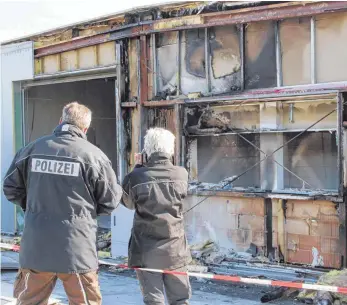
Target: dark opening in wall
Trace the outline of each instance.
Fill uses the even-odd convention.
[[[237,135],[225,135],[221,136],[205,136],[197,138],[198,178],[199,182],[218,183],[226,178],[238,175],[249,168],[260,160],[260,153],[248,143]],[[235,187],[251,187],[260,188],[260,166],[257,166],[232,184]],[[246,138],[258,147],[260,138],[259,134],[248,134],[244,137]]]
[[[288,144],[287,148],[284,151],[284,163],[286,167],[308,183],[311,184],[314,189],[337,190],[339,178],[337,172],[337,151],[336,132],[309,132],[300,136]],[[284,171],[284,187],[302,189],[303,187],[303,182],[287,171]],[[284,141],[287,142],[299,133],[284,133]],[[304,187],[309,189],[312,187],[306,186]]]

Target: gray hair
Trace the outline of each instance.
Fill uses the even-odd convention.
[[[175,136],[169,131],[165,129],[161,128],[152,128],[147,131],[147,132],[144,139],[144,149],[149,158],[153,153],[160,152],[168,154],[171,156],[174,154],[175,142]]]
[[[62,121],[65,123],[71,124],[76,126],[82,130],[87,129],[90,127],[92,114],[91,110],[87,107],[77,102],[72,102],[68,104],[63,108],[62,117]]]

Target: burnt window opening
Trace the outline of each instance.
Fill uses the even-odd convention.
[[[237,190],[241,188],[246,191],[258,191],[296,193],[309,193],[313,191],[323,191],[335,193],[338,188],[337,161],[338,163],[336,132],[307,132],[292,141],[272,157],[266,159],[264,155],[257,147],[270,154],[279,147],[277,138],[281,137],[284,144],[300,133],[289,132],[280,134],[273,133],[265,134],[242,134],[243,139],[238,135],[201,136],[196,138],[196,151],[197,181],[208,189],[212,187],[221,190]],[[230,185],[225,186],[226,182],[232,178],[248,171]]]
[[[323,14],[313,17],[303,17],[286,19],[279,21],[263,21],[245,24],[218,26],[209,28],[193,29],[156,34],[157,65],[158,71],[158,91],[161,99],[186,98],[189,93],[199,93],[203,96],[220,95],[228,95],[247,90],[288,86],[346,81],[346,75],[347,61],[344,55],[344,42],[347,37],[347,12],[336,12]]]
[[[251,103],[240,105],[224,105],[186,108],[185,116],[185,131],[189,139],[187,143],[188,160],[187,165],[193,187],[198,184],[198,190],[212,187],[221,190],[253,191],[290,193],[297,194],[324,193],[337,194],[340,179],[337,174],[339,160],[336,133],[337,126],[336,99],[331,97],[320,100],[315,100],[284,102],[269,102]],[[224,187],[227,178],[239,176],[230,186]],[[316,122],[309,130],[304,130]]]
[[[275,28],[274,22],[260,22],[254,23],[247,24],[245,32],[245,89],[252,89],[276,87],[276,51]]]
[[[236,135],[226,135],[224,136],[205,136],[197,138],[197,145],[198,181],[216,184],[226,179],[226,178],[238,175],[249,168],[260,160],[260,152]],[[257,166],[239,179],[233,183],[233,187],[249,187],[260,188],[260,166]],[[260,134],[250,134],[244,136],[250,141],[259,147]]]
[[[284,151],[284,163],[286,167],[311,185],[314,189],[333,190],[338,190],[337,159],[337,148],[336,132],[310,132],[302,135],[290,142]],[[303,187],[303,182],[285,170],[284,175],[284,187],[288,189],[302,189]],[[284,136],[284,141],[288,141],[299,133],[286,133]],[[311,188],[308,186],[304,186],[306,188]]]

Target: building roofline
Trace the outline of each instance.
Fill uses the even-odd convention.
[[[243,7],[267,5],[273,3],[274,1],[266,2],[268,1],[233,1],[229,2],[221,1],[170,1],[144,6],[140,6],[106,15],[102,15],[97,17],[57,27],[12,39],[7,40],[0,42],[0,45],[5,45],[31,40],[40,36],[46,36],[53,35],[66,30],[76,27],[80,27],[89,25],[95,23],[104,22],[119,18],[126,15],[134,15],[138,14],[142,12],[148,12],[156,8],[162,10],[169,9],[175,6],[185,7],[189,7],[203,11],[203,9],[208,7],[219,2],[231,10]]]

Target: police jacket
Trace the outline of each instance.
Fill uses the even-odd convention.
[[[132,267],[141,267],[165,269],[176,269],[186,265],[191,261],[190,253],[185,235],[183,217],[182,211],[183,207],[183,199],[187,196],[188,182],[188,172],[182,167],[175,166],[171,163],[169,155],[161,153],[156,153],[151,155],[150,159],[145,166],[138,166],[129,174],[125,178],[123,182],[123,193],[122,204],[129,209],[135,209],[135,212],[131,237],[129,243],[129,251],[128,264]]]
[[[3,191],[8,200],[20,206],[25,212],[25,222],[20,251],[20,267],[45,272],[68,273],[83,273],[96,270],[98,266],[96,243],[97,229],[97,216],[103,214],[110,214],[117,206],[121,198],[122,190],[118,184],[116,177],[109,160],[102,151],[87,141],[85,134],[75,126],[67,124],[62,124],[55,129],[54,134],[39,139],[20,150],[16,155],[10,167],[4,180]]]

